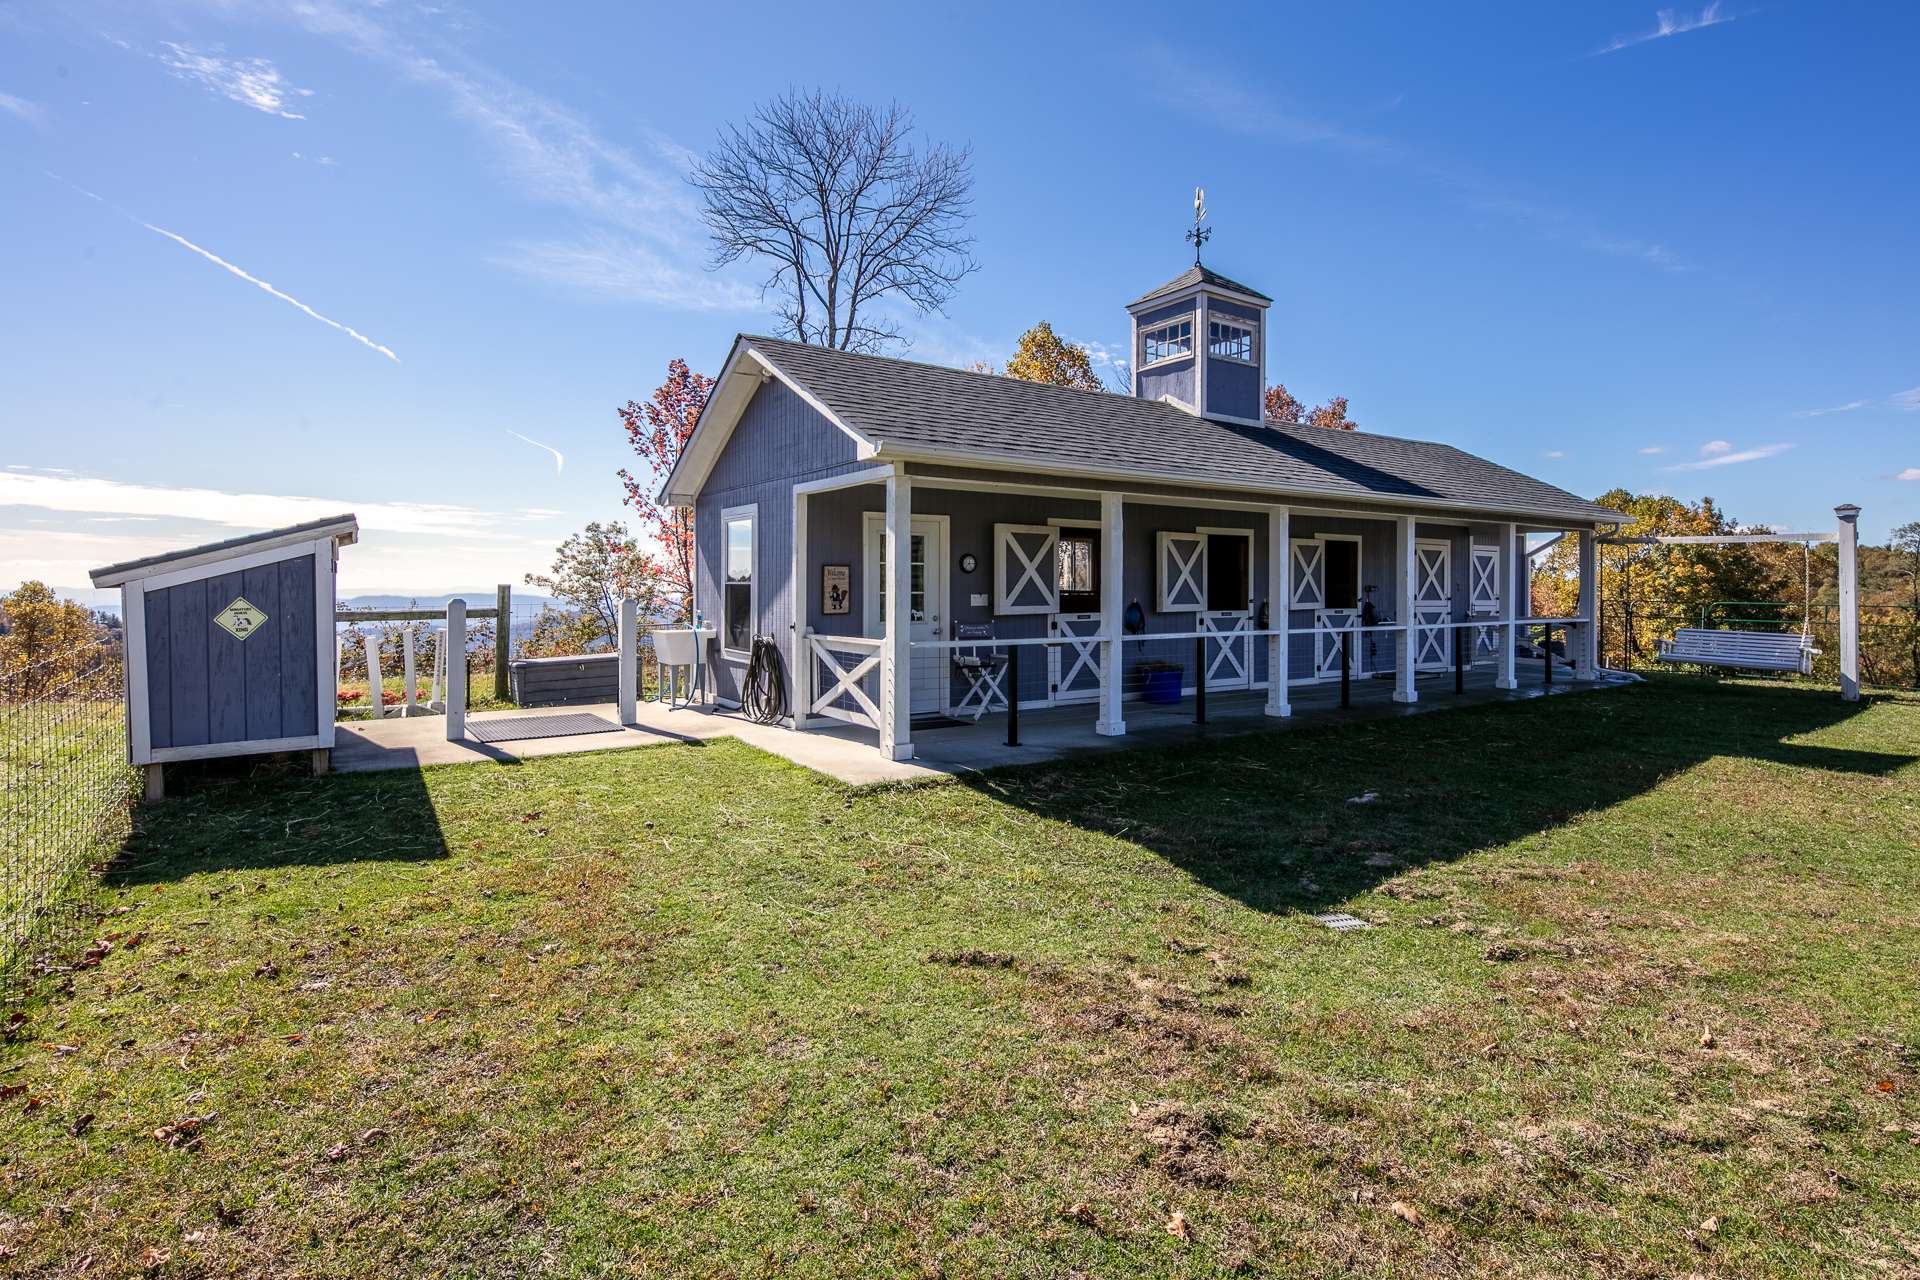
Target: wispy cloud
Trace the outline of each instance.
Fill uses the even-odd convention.
[[[1885,397],[1860,399],[1822,409],[1804,411],[1798,416],[1807,417],[1816,417],[1853,412],[1864,409],[1885,408],[1909,412],[1920,411],[1920,385]]]
[[[1168,107],[1189,114],[1211,127],[1222,127],[1244,135],[1329,150],[1415,178],[1446,191],[1466,207],[1515,222],[1544,239],[1575,245],[1587,251],[1631,260],[1675,274],[1692,269],[1680,254],[1667,246],[1603,228],[1589,215],[1534,199],[1507,185],[1438,158],[1430,148],[1411,148],[1383,135],[1343,125],[1292,107],[1260,89],[1237,83],[1216,65],[1200,65],[1164,46],[1150,46],[1141,56],[1141,67],[1150,90]]]
[[[1794,447],[1791,443],[1775,443],[1737,450],[1726,441],[1714,441],[1702,446],[1698,460],[1667,466],[1664,470],[1672,472],[1689,472],[1754,461],[1773,457]]]
[[[404,12],[331,0],[299,0],[287,13],[307,32],[337,41],[409,82],[437,95],[451,115],[472,128],[508,181],[528,199],[568,209],[589,224],[583,234],[563,240],[509,246],[493,256],[494,264],[529,277],[607,297],[691,310],[746,310],[760,305],[760,289],[678,265],[699,260],[706,246],[695,199],[683,176],[693,153],[666,137],[648,134],[633,147],[610,140],[582,115],[438,44],[432,33],[403,29]]]
[[[1557,460],[1562,459],[1566,456],[1563,450],[1550,450],[1543,452],[1542,457],[1549,460]]]
[[[1658,445],[1643,446],[1637,451],[1642,455],[1658,455],[1666,452],[1666,447]]]
[[[390,348],[373,340],[353,327],[329,318],[303,302],[174,232],[144,221],[95,193],[58,175],[48,174],[56,180],[149,230],[176,243],[309,316],[339,331],[397,363],[400,359]]]
[[[0,91],[0,111],[13,115],[31,124],[37,125],[42,122],[43,112],[39,105],[28,100]]]
[[[1893,479],[1910,482],[1920,481],[1920,467],[1908,467],[1896,474]]]
[[[558,449],[529,437],[511,429],[507,429],[507,433],[528,444],[546,451],[551,454],[555,462],[556,476],[563,471],[565,458],[563,453]]]
[[[214,53],[205,53],[171,41],[162,43],[167,53],[156,56],[176,77],[199,84],[210,92],[258,111],[290,120],[303,120],[305,116],[287,109],[288,97],[309,97],[314,91],[296,87],[287,82],[273,63],[263,58],[229,59]]]
[[[139,516],[181,519],[240,529],[270,528],[353,511],[365,530],[397,534],[453,535],[480,539],[513,537],[501,527],[514,518],[507,513],[446,504],[404,503],[357,503],[344,498],[240,493],[203,488],[158,486],[36,469],[21,471],[0,471],[0,507],[18,506],[83,515]]]
[[[629,236],[609,233],[591,233],[575,240],[516,244],[490,258],[497,265],[530,278],[615,300],[641,302],[690,310],[747,310],[759,304],[758,291],[742,284],[674,265],[661,252]]]
[[[1593,56],[1601,56],[1617,52],[1649,42],[1732,22],[1743,16],[1729,11],[1717,0],[1713,0],[1697,13],[1689,14],[1677,9],[1660,9],[1655,16],[1655,25],[1652,30],[1618,37],[1606,45],[1594,51]]]
[[[290,154],[295,160],[303,160],[324,167],[335,167],[338,162],[331,156],[326,155],[312,156],[305,155],[301,152],[295,151]]]

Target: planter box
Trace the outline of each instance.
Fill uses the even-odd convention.
[[[509,665],[512,701],[519,706],[543,706],[616,702],[618,697],[618,654],[609,653],[568,657],[528,658],[512,660]]]

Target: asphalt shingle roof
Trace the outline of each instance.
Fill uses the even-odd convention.
[[[1181,275],[1135,300],[1129,307],[1136,307],[1164,296],[1177,293],[1194,285],[1202,283],[1244,294],[1270,302],[1271,298],[1257,290],[1233,280],[1196,263]]]
[[[1197,417],[1169,404],[1122,395],[1079,390],[764,337],[743,339],[874,445],[930,455],[990,454],[1003,463],[1023,461],[1098,475],[1151,473],[1157,480],[1198,485],[1225,484],[1289,495],[1320,495],[1380,501],[1411,498],[1473,510],[1545,516],[1576,522],[1623,521],[1622,515],[1547,483],[1444,444],[1306,426],[1247,426]]]

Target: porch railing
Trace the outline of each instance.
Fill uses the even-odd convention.
[[[799,686],[795,691],[795,703],[806,705],[808,718],[823,717],[871,728],[879,727],[880,709],[862,685],[868,676],[878,676],[885,640],[860,636],[819,634],[808,630],[804,635],[808,657],[798,673]]]

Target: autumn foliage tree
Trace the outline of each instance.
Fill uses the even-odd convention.
[[[1007,376],[1031,382],[1098,391],[1106,389],[1093,369],[1087,347],[1060,338],[1047,320],[1042,320],[1022,334],[1005,370]]]
[[[548,610],[537,620],[528,653],[538,656],[555,656],[588,651],[617,639],[619,603],[626,598],[639,601],[642,618],[653,615],[661,573],[658,563],[644,552],[624,524],[592,522],[560,544],[548,574],[528,574],[524,580],[571,606],[571,612]]]
[[[39,581],[28,581],[0,600],[0,677],[9,696],[30,697],[60,694],[102,667],[104,630],[88,609],[72,601],[59,599],[49,587]]]
[[[1756,545],[1602,544],[1599,549],[1601,594],[1606,604],[1602,656],[1620,654],[1623,643],[1637,660],[1653,653],[1658,640],[1670,638],[1678,627],[1698,626],[1702,608],[1720,600],[1761,601],[1778,599],[1790,586],[1773,559]],[[1623,523],[1632,520],[1629,536],[1693,535],[1700,536],[1762,531],[1744,528],[1707,497],[1691,504],[1674,497],[1615,489],[1594,499],[1598,504],[1621,511]],[[1538,617],[1572,617],[1578,610],[1577,545],[1572,537],[1563,539],[1535,560],[1531,608]],[[1630,639],[1626,633],[1625,620],[1630,607],[1635,621]]]
[[[1334,430],[1356,430],[1359,425],[1348,417],[1348,400],[1344,397],[1333,397],[1326,403],[1309,410],[1279,382],[1267,389],[1265,396],[1265,417],[1268,422],[1290,425],[1305,425]]]
[[[664,594],[683,620],[692,618],[695,551],[692,509],[667,506],[654,498],[659,485],[674,468],[712,389],[715,380],[692,370],[682,358],[669,361],[666,379],[645,403],[630,401],[618,411],[630,443],[645,469],[647,480],[644,484],[625,468],[617,472],[625,488],[625,503],[634,510],[641,532],[661,544],[660,570]]]

